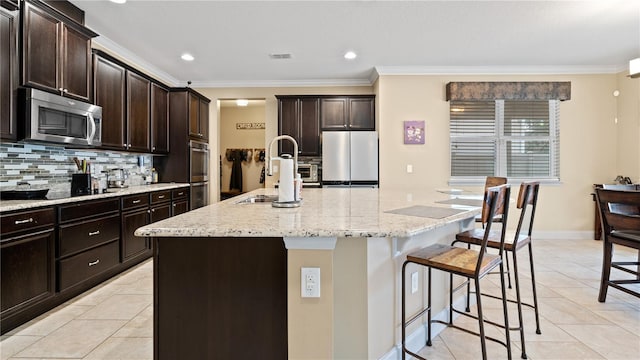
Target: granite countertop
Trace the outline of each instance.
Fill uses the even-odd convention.
[[[238,203],[243,200],[260,194],[275,195],[276,189],[260,189],[136,229],[135,235],[140,236],[175,237],[409,237],[457,221],[473,217],[480,213],[480,207],[474,206],[438,203],[465,196],[445,194],[432,190],[422,191],[377,189],[369,188],[322,188],[318,189],[304,189],[302,205],[297,208],[273,208],[270,203]],[[436,217],[445,216],[440,218],[426,217],[431,214]]]
[[[65,193],[52,193],[48,194],[52,199],[28,200],[2,200],[0,203],[0,212],[4,212],[34,208],[61,204],[74,202],[91,200],[107,198],[140,193],[173,189],[190,186],[186,183],[158,183],[148,185],[132,186],[121,189],[109,189],[108,193],[70,197],[69,192]]]

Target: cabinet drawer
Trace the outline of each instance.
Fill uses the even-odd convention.
[[[171,199],[171,190],[168,190],[164,191],[160,191],[151,193],[151,203],[153,204],[168,201]]]
[[[142,194],[138,194],[134,195],[126,196],[122,198],[122,209],[125,210],[149,205],[149,193],[144,193]]]
[[[119,211],[119,198],[111,198],[113,199],[108,199],[92,201],[86,201],[70,204],[61,205],[58,207],[59,213],[60,223],[78,220],[100,215],[117,212]]]
[[[61,291],[65,289],[99,274],[119,264],[119,241],[112,242],[59,261],[59,290]]]
[[[7,234],[28,230],[32,230],[43,227],[55,225],[55,213],[54,208],[46,208],[44,209],[27,211],[5,215],[2,214],[1,221],[2,238]]]
[[[63,257],[92,247],[100,244],[119,239],[120,235],[120,215],[116,214],[108,217],[83,222],[66,225],[61,225],[59,231],[59,257]]]
[[[189,188],[187,187],[184,188],[172,190],[172,198],[174,199],[183,198],[187,198],[189,195]]]

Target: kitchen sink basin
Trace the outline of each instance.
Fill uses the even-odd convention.
[[[256,195],[239,201],[235,203],[238,204],[269,204],[273,202],[273,201],[277,201],[278,197],[277,195]]]

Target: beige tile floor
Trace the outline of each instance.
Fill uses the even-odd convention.
[[[601,260],[601,242],[590,240],[535,240],[536,271],[541,315],[542,335],[535,335],[533,310],[525,310],[526,348],[530,359],[640,359],[640,299],[611,288],[605,304],[597,302]],[[148,261],[77,297],[1,337],[0,346],[0,359],[152,359],[152,262]],[[429,359],[480,359],[480,346],[478,338],[449,327],[433,340],[433,347],[426,347],[419,351]],[[526,300],[531,297],[525,251],[519,256],[523,277],[523,292]],[[501,319],[500,302],[484,300],[485,315],[497,321]],[[488,342],[489,359],[506,359],[505,347]],[[499,291],[499,281],[494,276],[481,283],[488,292]],[[512,333],[513,359],[519,359],[521,346],[517,331]],[[636,259],[636,252],[620,249],[615,252],[618,258]],[[460,317],[455,324],[475,328],[474,320]],[[487,332],[497,337],[504,336],[498,328],[488,327]],[[514,306],[509,309],[512,325],[517,318]]]

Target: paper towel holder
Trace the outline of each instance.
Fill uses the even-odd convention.
[[[301,200],[294,200],[300,197],[299,196],[297,186],[293,186],[293,182],[298,171],[298,145],[295,139],[288,135],[280,135],[272,139],[268,148],[269,154],[266,169],[266,174],[269,176],[273,176],[273,166],[272,161],[275,157],[277,160],[279,157],[272,156],[273,145],[280,140],[287,140],[293,143],[293,170],[291,179],[291,184],[294,188],[293,201],[282,201],[279,194],[278,200],[272,202],[272,206],[275,207],[287,208],[298,207],[301,205]],[[282,173],[280,173],[280,178],[282,178]],[[287,154],[283,154],[283,158]]]

